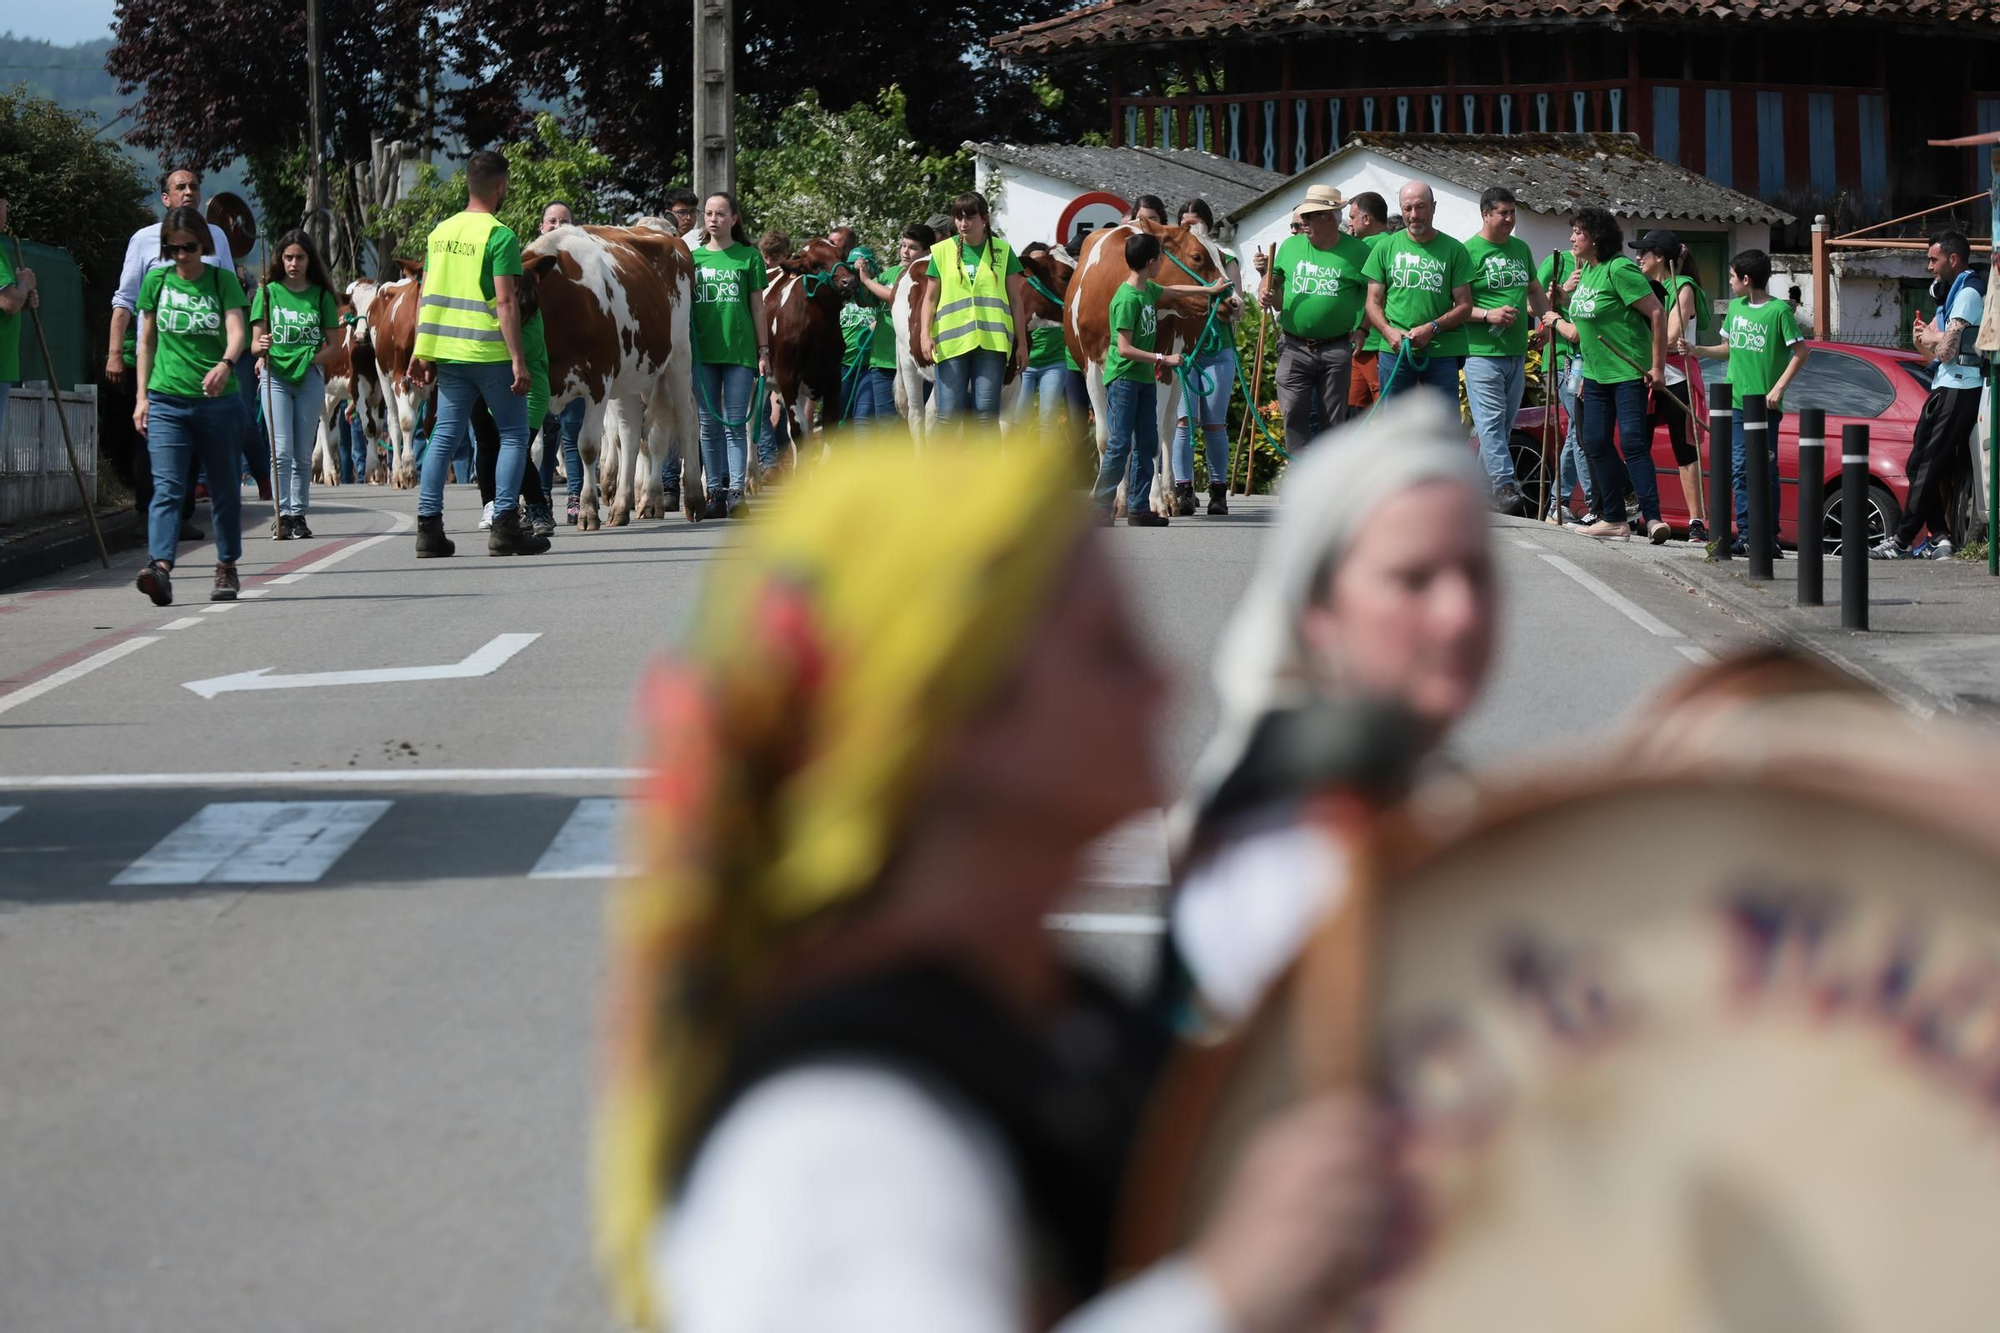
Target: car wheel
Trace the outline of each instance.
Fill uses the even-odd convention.
[[[1510,436],[1509,447],[1519,488],[1530,504],[1544,504],[1542,486],[1542,462],[1539,444],[1533,437],[1525,435]]]
[[[1901,519],[1900,509],[1891,493],[1878,483],[1871,480],[1867,488],[1868,509],[1865,528],[1865,546],[1872,547],[1894,531]],[[1823,547],[1827,557],[1840,555],[1844,534],[1844,516],[1840,489],[1837,485],[1826,497],[1823,506]]]

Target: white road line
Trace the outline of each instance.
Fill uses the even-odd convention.
[[[1160,935],[1166,931],[1165,919],[1156,914],[1117,913],[1065,913],[1047,915],[1043,923],[1048,929],[1076,934],[1105,934]]]
[[[8,819],[19,812],[23,807],[15,805],[8,805],[4,806],[0,806],[0,823],[4,823]]]
[[[407,531],[414,526],[414,518],[408,513],[391,514],[392,524],[390,531],[367,538],[338,550],[321,559],[292,572],[270,580],[271,585],[283,585],[298,582],[311,575],[322,572],[362,551]]]
[[[145,636],[125,640],[0,697],[0,713],[4,713],[158,641],[157,637]]]
[[[395,785],[437,783],[502,782],[534,783],[603,781],[630,782],[648,776],[644,768],[536,768],[354,769],[105,774],[0,775],[0,790],[24,789],[172,788],[347,785]],[[0,697],[1,710],[16,696]]]
[[[1683,634],[1651,614],[1597,578],[1563,557],[1552,554],[1544,554],[1539,557],[1555,567],[1601,600],[1656,637],[1667,638],[1684,638]]]
[[[385,800],[355,801],[213,803],[206,806],[113,879],[113,885],[175,885],[205,883],[315,883],[393,803]]]
[[[243,589],[239,594],[240,599],[253,599],[268,596],[269,588]]]
[[[1703,648],[1693,645],[1677,645],[1677,651],[1691,662],[1704,666],[1713,664],[1716,660],[1714,656]]]
[[[1161,812],[1154,810],[1134,818],[1101,839],[1092,850],[1089,863],[1080,877],[1085,883],[1103,886],[1160,886],[1170,882],[1170,870],[1164,821]]]
[[[1514,538],[1513,543],[1518,547],[1538,551],[1543,549],[1540,543],[1531,540],[1520,538]]]
[[[203,609],[202,614],[216,614],[235,608],[236,602],[221,602]]]
[[[541,636],[540,632],[500,634],[459,662],[411,667],[373,668],[273,676],[269,667],[184,683],[184,687],[208,700],[224,692],[248,691],[471,678],[489,675]]]
[[[197,626],[204,622],[197,616],[190,616],[178,619],[160,627],[164,631],[174,631]]]
[[[617,841],[628,803],[619,798],[590,798],[581,800],[528,875],[532,879],[593,879],[613,877],[630,872],[617,859]]]

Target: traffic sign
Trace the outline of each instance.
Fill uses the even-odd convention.
[[[1070,201],[1060,216],[1056,232],[1058,242],[1074,253],[1089,232],[1120,223],[1130,212],[1130,205],[1119,196],[1103,191],[1093,191],[1079,196]]]

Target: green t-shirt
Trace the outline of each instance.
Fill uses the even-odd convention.
[[[1726,375],[1738,402],[1752,394],[1768,395],[1789,362],[1792,347],[1802,339],[1790,303],[1768,297],[1757,305],[1739,297],[1731,301],[1724,315],[1722,333],[1730,346]]]
[[[521,277],[524,271],[518,239],[511,229],[503,225],[496,225],[489,234],[485,254],[482,261],[481,285],[484,296],[490,301],[495,299],[494,276]]]
[[[895,370],[897,366],[897,352],[893,314],[885,305],[874,330],[868,365],[873,369]],[[876,279],[893,290],[904,271],[904,266],[898,265],[883,271]]]
[[[530,388],[527,400],[529,429],[531,433],[542,428],[550,396],[550,362],[546,344],[543,311],[538,310],[521,324],[521,336],[524,358],[529,373]]]
[[[21,375],[19,348],[22,310],[11,313],[0,313],[0,383],[19,383]],[[16,274],[9,256],[0,253],[0,288],[15,284]]]
[[[1568,314],[1565,296],[1559,304],[1557,290],[1576,270],[1577,262],[1573,253],[1562,251],[1543,261],[1537,271],[1537,278],[1551,302],[1567,320]],[[1577,354],[1577,343],[1557,334],[1552,338],[1558,375],[1564,373],[1569,363]]]
[[[157,336],[147,391],[185,397],[204,397],[203,378],[225,355],[227,340],[224,315],[228,310],[246,308],[248,301],[234,273],[205,264],[198,279],[191,283],[181,278],[173,265],[154,269],[143,280],[137,307],[142,314],[154,314]]]
[[[1028,364],[1033,368],[1044,368],[1058,364],[1067,354],[1066,340],[1063,328],[1059,324],[1030,329],[1029,338],[1030,352]]]
[[[974,247],[960,238],[959,251],[966,278],[969,283],[985,255],[986,243]],[[1024,273],[1017,254],[1010,247],[1007,267],[1002,276],[1003,280]],[[929,262],[927,272],[930,278],[935,279],[939,276],[934,256]]]
[[[1153,352],[1157,331],[1156,304],[1162,292],[1161,284],[1148,282],[1138,289],[1128,281],[1120,284],[1112,297],[1109,308],[1109,339],[1103,373],[1105,383],[1121,380],[1148,382],[1154,380],[1155,368],[1153,363],[1130,360],[1119,353],[1119,335],[1120,330],[1129,331],[1131,343],[1136,350]]]
[[[325,342],[324,329],[339,325],[338,305],[330,291],[311,283],[303,293],[294,293],[282,282],[261,285],[251,302],[251,323],[268,322],[273,342],[267,356],[276,374],[293,385],[303,381]],[[271,310],[267,317],[267,299]]]
[[[1586,268],[1570,301],[1568,317],[1578,330],[1585,379],[1602,384],[1615,384],[1640,379],[1652,358],[1650,322],[1631,308],[1654,293],[1650,281],[1631,259],[1622,255]]]
[[[703,245],[691,251],[697,271],[691,324],[700,364],[756,366],[759,331],[754,327],[749,303],[751,292],[761,292],[767,283],[764,256],[749,245],[733,244],[720,251]]]
[[[842,360],[843,367],[851,366],[864,356],[872,345],[878,314],[886,320],[888,314],[877,307],[866,306],[849,299],[841,307],[839,323],[844,345]]]
[[[1668,281],[1670,310],[1673,302],[1678,301],[1680,291],[1685,288],[1692,288],[1696,314],[1695,326],[1684,334],[1690,342],[1702,345],[1713,345],[1716,324],[1711,301],[1705,291],[1692,278],[1679,274]]]
[[[1279,246],[1271,267],[1283,281],[1283,305],[1277,321],[1282,329],[1298,337],[1316,340],[1340,338],[1351,334],[1361,321],[1367,286],[1364,271],[1371,255],[1366,243],[1342,232],[1331,249],[1316,248],[1307,234],[1288,236]]]
[[[1442,317],[1452,308],[1454,289],[1472,284],[1473,266],[1462,242],[1440,233],[1421,245],[1406,230],[1386,234],[1373,250],[1364,271],[1369,282],[1385,284],[1384,313],[1390,325],[1409,331]],[[1426,346],[1423,354],[1461,357],[1467,354],[1467,335],[1464,327],[1440,331]],[[1379,332],[1371,331],[1363,349],[1387,350],[1387,342]]]
[[[1528,308],[1527,294],[1534,265],[1532,253],[1523,239],[1513,235],[1497,246],[1480,234],[1475,234],[1463,243],[1474,268],[1472,287],[1475,310],[1482,311],[1511,307],[1518,313],[1512,324],[1504,327],[1476,321],[1467,324],[1467,354],[1472,356],[1524,358],[1533,321]]]

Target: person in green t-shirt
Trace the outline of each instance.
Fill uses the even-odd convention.
[[[1332,187],[1315,185],[1293,214],[1305,231],[1285,238],[1270,257],[1260,253],[1253,257],[1253,266],[1263,277],[1258,301],[1275,315],[1279,330],[1276,387],[1288,448],[1296,452],[1314,439],[1314,422],[1322,432],[1347,420],[1353,351],[1351,336],[1360,325],[1367,291],[1368,246],[1340,230],[1343,196]]]
[[[25,266],[15,269],[11,247],[0,249],[0,438],[4,438],[8,402],[12,387],[20,381],[20,362],[21,310],[39,308],[39,296],[35,272]],[[9,204],[5,196],[0,194],[0,234],[11,235],[8,218]]]
[[[1643,273],[1666,294],[1666,336],[1670,353],[1663,383],[1656,388],[1648,433],[1665,428],[1673,453],[1689,518],[1688,542],[1704,546],[1708,539],[1705,495],[1697,443],[1703,427],[1695,415],[1688,381],[1694,372],[1690,358],[1673,351],[1682,342],[1711,343],[1715,317],[1707,296],[1697,280],[1693,253],[1671,229],[1650,229],[1632,247]]]
[[[324,362],[333,351],[340,315],[331,280],[305,232],[295,229],[277,238],[263,283],[251,304],[251,353],[257,360],[264,416],[272,433],[275,457],[273,539],[286,540],[313,536],[304,519],[309,498],[312,453],[325,401]]]
[[[1533,257],[1526,243],[1516,235],[1517,201],[1505,186],[1486,189],[1480,200],[1482,229],[1464,243],[1474,274],[1471,288],[1474,304],[1467,323],[1464,374],[1466,396],[1492,491],[1491,502],[1496,512],[1529,517],[1533,502],[1521,493],[1510,444],[1526,385],[1526,358],[1531,328],[1550,306],[1534,271]]]
[[[1732,464],[1735,519],[1734,554],[1747,553],[1748,507],[1746,456],[1742,404],[1751,395],[1763,395],[1766,405],[1772,545],[1775,553],[1780,505],[1776,446],[1784,392],[1803,366],[1808,352],[1790,304],[1767,295],[1772,262],[1766,252],[1752,249],[1739,253],[1731,261],[1732,300],[1724,313],[1718,342],[1701,346],[1683,339],[1676,349],[1708,359],[1725,359],[1736,411],[1732,415]]]
[[[1462,243],[1439,233],[1434,229],[1435,199],[1430,185],[1412,180],[1401,187],[1399,202],[1406,225],[1403,231],[1390,233],[1374,247],[1365,269],[1368,285],[1366,316],[1373,331],[1363,346],[1389,354],[1380,391],[1384,397],[1425,385],[1457,401],[1459,373],[1468,346],[1464,327],[1472,309],[1473,264]]]
[[[1125,482],[1129,527],[1167,527],[1169,517],[1151,510],[1150,491],[1159,453],[1156,379],[1160,371],[1176,368],[1182,359],[1178,353],[1156,353],[1157,303],[1166,294],[1208,296],[1225,285],[1162,285],[1156,281],[1162,262],[1162,246],[1157,236],[1142,232],[1126,237],[1123,250],[1128,277],[1114,293],[1109,308],[1109,341],[1103,367],[1107,417],[1106,447],[1092,496],[1100,523],[1110,523],[1119,484]]]
[[[757,380],[770,376],[769,333],[762,293],[767,281],[765,256],[749,244],[741,213],[733,194],[717,192],[704,201],[705,243],[691,251],[696,270],[690,327],[695,350],[696,400],[701,420],[701,453],[707,480],[706,518],[724,518],[741,513],[748,461],[748,424],[757,407],[751,402]]]
[[[882,303],[868,346],[867,358],[854,410],[855,420],[871,422],[871,430],[889,429],[899,416],[895,400],[896,378],[899,371],[899,351],[894,310],[896,287],[911,265],[925,262],[936,238],[928,224],[913,221],[904,228],[898,244],[898,263],[876,274],[871,263],[856,270],[861,283]],[[909,403],[909,411],[920,414],[924,408],[921,396]],[[928,392],[929,382],[925,380],[921,392]]]
[[[1544,318],[1560,336],[1578,344],[1582,366],[1582,440],[1593,490],[1589,500],[1597,520],[1578,529],[1583,535],[1623,541],[1631,535],[1624,504],[1628,486],[1637,496],[1646,535],[1656,545],[1672,536],[1661,516],[1647,421],[1647,391],[1663,380],[1665,312],[1649,281],[1624,251],[1624,235],[1610,211],[1593,207],[1580,209],[1571,221],[1571,249],[1582,272],[1567,302],[1566,319],[1553,310]]]
[[[137,577],[136,586],[160,607],[172,604],[171,574],[177,555],[183,493],[197,457],[208,479],[218,561],[209,598],[220,601],[235,600],[240,589],[236,566],[241,554],[240,502],[242,406],[236,399],[235,368],[246,347],[245,294],[233,271],[202,262],[214,245],[204,217],[192,207],[169,208],[162,223],[160,254],[172,263],[145,274],[136,304],[142,321],[135,351],[141,392],[133,414],[134,428],[148,439],[154,487],[148,514],[148,563]]]
[[[1369,409],[1379,396],[1379,351],[1368,348],[1367,342],[1373,331],[1366,321],[1365,316],[1351,339],[1353,350],[1348,401],[1349,415]],[[1381,194],[1371,191],[1362,191],[1349,198],[1346,216],[1348,233],[1367,247],[1370,254],[1388,233],[1389,207]]]
[[[1544,355],[1545,367],[1552,364],[1557,397],[1562,405],[1564,436],[1546,522],[1559,525],[1576,522],[1570,505],[1570,496],[1580,490],[1584,497],[1587,522],[1595,522],[1595,515],[1587,511],[1592,487],[1580,440],[1581,361],[1574,341],[1563,337],[1556,328],[1583,272],[1573,253],[1565,248],[1555,251],[1537,268],[1537,279],[1549,299],[1551,310],[1542,317],[1542,333],[1547,339]]]
[[[1070,270],[1057,262],[1049,243],[1037,241],[1025,245],[1020,254],[1025,279],[1029,279],[1029,295],[1026,306],[1030,324],[1028,363],[1019,380],[1019,397],[1011,420],[1024,425],[1032,409],[1042,442],[1053,443],[1058,439],[1064,394],[1067,346],[1062,320]]]

